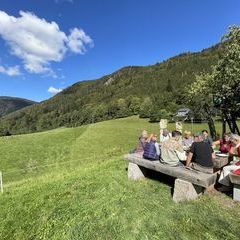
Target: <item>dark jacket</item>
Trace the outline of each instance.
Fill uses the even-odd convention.
[[[157,153],[155,143],[154,141],[150,141],[148,144],[148,142],[145,144],[143,156],[145,159],[154,160],[159,160],[159,157],[161,156],[157,155]]]

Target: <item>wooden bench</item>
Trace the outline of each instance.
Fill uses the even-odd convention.
[[[230,173],[229,176],[230,180],[233,184],[233,199],[237,201],[240,201],[240,175],[235,175],[237,174]]]
[[[166,164],[161,163],[158,161],[152,161],[144,159],[138,154],[128,154],[123,157],[128,163],[128,178],[134,180],[138,180],[145,177],[146,169],[150,169],[170,176],[176,178],[174,186],[173,200],[176,202],[187,200],[191,200],[195,199],[206,191],[210,187],[211,187],[215,184],[217,177],[216,173],[212,174],[208,174],[193,170],[189,170],[183,166],[175,167],[170,166]]]

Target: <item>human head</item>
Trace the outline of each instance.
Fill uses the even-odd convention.
[[[166,137],[169,133],[169,131],[167,129],[163,129],[162,135]]]
[[[205,138],[208,137],[208,132],[205,128],[203,131],[202,129],[202,134]]]
[[[223,141],[226,142],[230,141],[230,137],[231,133],[225,133],[223,136]]]
[[[143,130],[141,136],[146,139],[148,138],[148,132],[145,130]]]
[[[194,141],[197,142],[202,142],[204,140],[205,136],[201,133],[198,133],[194,134]]]
[[[172,138],[173,138],[178,141],[182,135],[181,132],[177,131],[172,131]]]
[[[157,141],[157,135],[156,134],[152,134],[152,141]]]
[[[191,131],[185,130],[184,133],[184,137],[186,138],[190,138],[192,136]]]
[[[230,140],[233,144],[235,146],[240,143],[240,136],[236,134],[231,134],[230,139]]]
[[[153,133],[151,134],[150,135],[147,140],[147,142],[153,141],[157,141],[157,135]]]

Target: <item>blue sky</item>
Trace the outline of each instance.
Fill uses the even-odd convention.
[[[111,73],[122,67],[130,65],[150,65],[186,51],[198,51],[211,46],[219,42],[221,37],[227,30],[229,25],[240,24],[240,0],[181,0],[84,0],[0,0],[0,95],[21,97],[39,101],[49,98],[55,93],[79,81],[95,79]]]

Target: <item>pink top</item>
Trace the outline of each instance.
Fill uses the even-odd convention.
[[[228,153],[232,147],[233,146],[232,143],[228,141],[229,142],[225,142],[222,140],[220,140],[220,149],[218,149],[222,152],[220,153]]]

